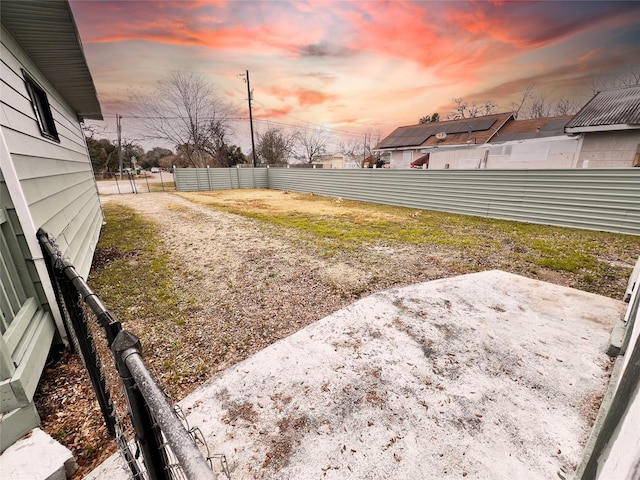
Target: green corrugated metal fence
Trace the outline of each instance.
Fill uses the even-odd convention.
[[[362,201],[486,217],[640,235],[640,169],[566,169],[536,170],[411,170],[365,169],[344,170],[270,168],[266,169],[176,169],[176,187],[179,191],[212,190],[236,188],[265,188],[303,192]]]
[[[188,168],[184,169],[177,169],[173,172],[177,191],[205,191],[231,189],[246,188],[268,188],[268,169],[240,168]]]

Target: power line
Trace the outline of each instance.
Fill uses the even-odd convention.
[[[356,137],[361,137],[365,134],[343,130],[311,123],[312,122],[304,122],[308,125],[312,125],[315,127],[312,130],[319,132],[325,132]],[[255,118],[252,121],[262,124],[272,124],[293,129],[300,130],[308,129],[307,125],[292,124],[269,119]],[[120,115],[120,118],[143,120],[179,120],[185,118],[180,116],[151,116],[129,115]],[[246,121],[250,119],[249,117],[203,117],[203,121],[221,120],[232,121]],[[103,114],[103,116],[113,117],[117,117],[117,114]],[[294,117],[288,116],[292,119],[299,120]]]

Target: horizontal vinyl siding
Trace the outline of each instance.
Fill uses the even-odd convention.
[[[24,194],[36,227],[41,227],[55,238],[63,253],[86,279],[102,223],[102,214],[90,160],[87,153],[84,136],[76,115],[9,35],[2,30],[1,61],[0,124]],[[24,82],[21,68],[25,69],[46,91],[59,137],[60,143],[47,140],[41,135]]]
[[[21,69],[25,69],[40,85],[46,92],[59,136],[62,144],[68,141],[69,145],[84,145],[84,136],[77,120],[77,115],[70,110],[66,103],[49,84],[47,80],[21,51],[13,49],[18,49],[11,37],[5,35],[6,30],[3,29],[2,42],[0,46],[2,74],[2,99],[7,108],[3,108],[3,126],[15,129],[24,133],[40,137],[40,132],[35,117],[29,96],[24,84],[24,79]],[[29,126],[23,117],[31,118],[32,122]],[[9,103],[4,101],[10,99]]]

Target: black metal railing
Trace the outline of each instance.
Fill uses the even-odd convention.
[[[215,479],[212,460],[202,436],[197,428],[190,428],[180,410],[172,406],[144,362],[139,338],[123,328],[119,321],[109,312],[72,265],[66,260],[48,234],[40,228],[38,236],[57,297],[67,334],[73,347],[81,357],[88,373],[109,433],[114,439],[134,479],[167,480],[178,478],[197,479]],[[229,478],[225,457],[216,456],[220,461],[223,473]],[[103,335],[107,342],[95,341]]]

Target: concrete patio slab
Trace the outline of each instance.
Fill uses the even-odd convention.
[[[199,426],[212,452],[226,455],[233,479],[386,479],[391,478],[440,479],[455,478],[494,479],[569,478],[578,460],[600,397],[605,391],[611,364],[605,353],[613,324],[623,316],[626,305],[620,301],[499,271],[487,271],[384,291],[365,298],[276,343],[218,375],[180,402],[191,426]],[[91,479],[127,478],[116,456],[85,477]]]
[[[39,428],[35,428],[27,435],[11,446],[0,455],[0,478],[15,480],[64,480],[71,477],[77,469],[77,465],[70,450],[59,443]]]

